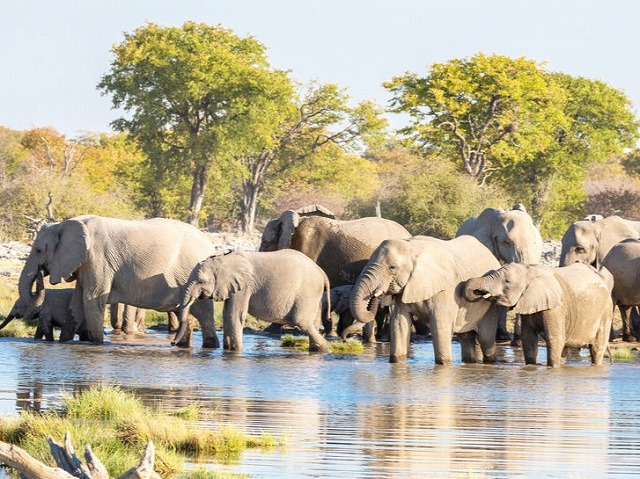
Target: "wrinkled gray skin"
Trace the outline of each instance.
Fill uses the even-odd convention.
[[[613,307],[611,296],[614,277],[605,269],[598,271],[591,266],[579,263],[564,267],[556,268],[544,265],[527,265],[511,263],[480,277],[469,279],[464,286],[464,297],[469,301],[490,302],[512,308],[523,317],[521,337],[526,364],[537,364],[538,334],[543,336],[547,344],[547,364],[551,367],[558,367],[563,363],[567,347],[590,347],[592,364],[601,364],[607,347]]]
[[[331,315],[327,315],[323,309],[323,316],[322,314],[324,331],[326,336],[342,336],[345,330],[354,323],[354,319],[350,309],[350,297],[354,285],[350,284],[331,288],[330,293],[330,298],[331,312],[335,313],[338,317],[337,324]],[[364,343],[376,343],[376,330],[382,327],[386,313],[383,309],[379,309],[375,322],[368,323],[363,327],[362,338]]]
[[[180,344],[182,336],[188,328],[188,316],[191,307],[199,298],[210,298],[216,301],[224,301],[223,316],[223,345],[226,350],[241,351],[243,342],[242,338],[243,328],[247,313],[262,320],[296,327],[309,335],[310,351],[329,352],[328,343],[320,333],[323,294],[329,295],[329,282],[324,272],[312,260],[294,249],[273,252],[236,252],[212,256],[197,264],[188,279],[179,306],[180,328],[173,343]],[[330,310],[330,304],[325,310]]]
[[[602,265],[605,258],[613,247],[618,243],[627,239],[640,239],[640,222],[626,220],[618,216],[611,216],[601,219],[594,215],[590,215],[596,218],[595,220],[590,218],[578,221],[569,226],[562,239],[562,244],[560,260],[560,266],[565,266],[577,262],[586,263],[598,268]],[[632,328],[628,305],[617,302],[620,310],[623,322],[623,341],[636,341],[631,332]],[[619,290],[621,291],[626,288],[629,281],[627,272],[616,265],[611,272],[614,278],[614,283],[622,282],[626,285]],[[618,259],[610,261],[617,263]],[[613,337],[613,330],[610,335]]]
[[[45,226],[39,231],[21,274],[19,283],[20,299],[31,305],[35,298],[31,288],[40,270],[47,276],[52,284],[76,279],[76,287],[70,306],[75,324],[75,332],[86,331],[86,338],[93,343],[102,344],[104,337],[103,323],[106,304],[122,303],[141,308],[174,312],[182,296],[182,288],[197,263],[215,252],[213,244],[195,227],[178,221],[158,218],[144,221],[132,221],[88,215]],[[199,320],[202,330],[204,347],[219,347],[213,320],[213,302],[205,298],[192,306],[193,315]],[[185,335],[185,341],[190,341],[190,335]]]
[[[539,230],[526,210],[522,205],[516,205],[512,210],[489,208],[484,209],[479,216],[468,219],[458,229],[456,237],[465,234],[474,236],[494,254],[501,264],[513,262],[527,264],[536,264],[541,262],[543,242]],[[503,308],[498,325],[497,339],[509,339],[509,334],[507,330],[507,311]],[[516,318],[517,323],[520,318]]]
[[[4,328],[9,322],[16,318],[21,318],[27,321],[38,318],[38,324],[33,338],[38,339],[44,338],[49,341],[53,341],[53,326],[61,328],[61,339],[66,340],[73,339],[74,331],[74,323],[69,306],[74,293],[74,288],[58,289],[45,289],[41,273],[36,280],[36,289],[35,300],[31,303],[26,303],[20,297],[16,300],[11,310],[4,321],[0,325],[0,329]]]
[[[640,240],[630,239],[619,242],[613,246],[602,261],[602,266],[608,269],[614,277],[614,284],[612,294],[614,304],[618,305],[621,314],[623,327],[623,333],[622,337],[623,341],[636,342],[637,338],[632,331],[631,313],[633,308],[640,305]]]
[[[535,264],[541,261],[543,242],[539,231],[529,214],[522,207],[518,209],[506,210],[491,208],[484,209],[479,216],[468,219],[458,229],[456,237],[463,235],[470,235],[475,237],[494,254],[501,264],[513,262],[527,264]]]
[[[563,236],[560,260],[560,266],[565,266],[575,262],[580,262],[599,267],[602,261],[612,247],[617,243],[626,239],[640,239],[640,223],[624,219],[618,216],[610,216],[605,218],[593,220],[586,219],[577,221],[571,224]]]
[[[406,229],[394,221],[375,217],[370,217],[347,221],[335,220],[331,212],[317,205],[295,211],[291,210],[283,212],[279,218],[269,222],[264,229],[259,251],[274,251],[289,248],[302,252],[318,264],[326,273],[332,287],[354,283],[374,250],[384,239],[399,238],[410,238],[410,234]]]
[[[373,321],[382,295],[390,295],[384,301],[391,301],[390,338],[390,362],[405,362],[409,350],[412,321],[414,316],[419,322],[428,322],[431,329],[436,364],[451,364],[451,343],[454,333],[458,333],[462,346],[462,362],[476,362],[476,335],[483,353],[483,362],[495,362],[495,338],[499,308],[487,302],[469,303],[462,296],[462,281],[499,267],[499,262],[488,249],[472,236],[465,235],[448,241],[422,236],[401,240],[386,240],[375,250],[356,283],[351,298],[351,312],[358,322],[365,323]],[[348,329],[358,327],[357,323]]]

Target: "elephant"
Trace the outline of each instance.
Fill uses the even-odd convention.
[[[610,251],[617,243],[629,239],[640,240],[640,222],[627,220],[615,215],[600,219],[595,215],[591,215],[586,219],[580,220],[571,224],[563,236],[560,259],[560,266],[565,266],[576,262],[580,262],[592,265],[598,269]],[[632,328],[628,305],[622,304],[617,301],[623,324],[623,341],[631,341],[635,339],[631,333]],[[619,291],[626,289],[629,279],[624,277],[626,273],[620,268],[615,265],[611,271],[614,278],[614,283],[622,281],[623,285]],[[613,330],[611,331],[611,340],[614,336]]]
[[[0,326],[0,329],[4,328],[9,322],[16,318],[22,318],[26,321],[38,318],[38,323],[33,339],[40,339],[44,338],[49,341],[53,341],[53,326],[61,328],[61,340],[69,340],[74,338],[74,324],[70,309],[70,305],[74,292],[74,288],[56,289],[45,289],[42,273],[36,277],[36,293],[33,301],[25,302],[19,297],[15,302],[10,312]]]
[[[146,310],[142,308],[137,308],[133,306],[120,303],[110,305],[110,320],[113,330],[113,334],[143,334],[145,331],[145,322]]]
[[[36,277],[40,271],[49,276],[51,285],[76,279],[76,285],[70,306],[75,324],[75,331],[86,331],[86,340],[99,344],[103,343],[104,337],[103,321],[106,304],[122,303],[137,307],[162,311],[175,311],[182,296],[182,289],[195,265],[215,252],[215,247],[204,234],[196,228],[180,221],[160,218],[145,220],[126,220],[90,215],[84,215],[42,227],[35,239],[19,280],[20,299],[30,305],[34,300],[32,289]],[[213,319],[213,303],[209,298],[194,302],[192,309],[202,328],[203,347],[219,347]],[[190,334],[184,336],[186,341],[190,341]]]
[[[328,301],[330,290],[328,278],[322,269],[304,254],[292,249],[272,252],[232,252],[213,255],[197,264],[190,275],[179,304],[179,329],[172,343],[180,345],[183,336],[188,328],[188,315],[191,307],[199,298],[210,298],[216,301],[224,301],[223,312],[223,346],[225,350],[241,351],[243,343],[243,327],[247,314],[266,321],[296,327],[308,335],[310,351],[329,352],[328,341],[319,333],[323,300]],[[331,306],[327,303],[325,311],[331,311]]]
[[[375,217],[369,217],[352,220],[337,220],[331,212],[319,205],[313,205],[296,211],[290,210],[283,212],[279,218],[269,222],[263,232],[259,251],[274,251],[288,248],[300,251],[317,263],[326,273],[332,287],[354,283],[374,250],[383,240],[394,238],[408,238],[412,235],[402,226],[391,220]]]
[[[513,262],[528,264],[540,263],[543,244],[540,232],[530,216],[522,205],[515,205],[514,209],[506,210],[491,208],[486,208],[476,217],[468,219],[461,225],[456,233],[456,237],[467,234],[476,237],[483,245],[487,247],[502,264]]]
[[[566,266],[575,262],[580,262],[599,267],[602,261],[612,247],[617,243],[626,239],[640,239],[640,222],[630,221],[614,215],[600,219],[585,219],[577,221],[571,224],[563,236],[561,242],[560,266]]]
[[[502,264],[513,262],[528,264],[541,263],[543,242],[539,230],[526,210],[523,205],[517,204],[510,210],[491,208],[486,208],[476,217],[471,218],[462,223],[457,232],[456,237],[465,234],[476,237],[481,243],[487,247]],[[503,340],[511,339],[507,330],[507,311],[502,309],[502,315],[498,323],[497,340]],[[514,345],[518,340],[518,335],[514,332]]]
[[[324,327],[325,335],[330,336],[342,336],[345,329],[354,324],[354,319],[350,307],[350,298],[354,285],[350,284],[335,287],[330,289],[330,298],[331,312],[335,313],[338,317],[338,321],[336,325],[332,317],[323,312]],[[381,331],[384,325],[388,312],[386,308],[379,308],[376,317],[376,321],[368,323],[363,327],[363,342],[368,343],[376,343],[376,331]]]
[[[563,362],[568,347],[590,347],[592,364],[601,364],[608,344],[608,336],[612,320],[613,305],[611,297],[614,276],[604,268],[597,270],[588,264],[576,263],[563,267],[509,263],[480,277],[471,278],[464,283],[464,298],[470,302],[493,303],[514,309],[522,318],[522,344],[526,364],[537,364],[538,334],[543,336],[547,345],[547,366],[559,367]]]
[[[373,321],[382,296],[391,304],[390,333],[390,362],[406,362],[410,341],[412,319],[430,324],[436,364],[451,364],[451,343],[454,333],[458,333],[462,346],[462,362],[476,362],[476,336],[482,350],[484,363],[495,362],[495,336],[500,308],[488,303],[468,303],[462,296],[461,286],[463,281],[499,267],[499,262],[491,252],[474,237],[464,235],[450,240],[442,240],[425,236],[418,236],[407,239],[392,239],[383,241],[373,254],[356,282],[351,298],[351,311],[357,322],[345,331],[346,335],[360,324]]]
[[[602,260],[602,266],[609,270],[613,276],[614,280],[612,295],[613,301],[618,307],[622,318],[623,332],[622,337],[623,341],[633,342],[637,341],[637,337],[633,334],[634,327],[632,317],[640,304],[640,278],[638,274],[640,266],[640,240],[632,239],[626,239],[614,245]]]

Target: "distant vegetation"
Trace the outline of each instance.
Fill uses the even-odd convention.
[[[127,114],[113,120],[115,134],[97,133],[70,139],[48,126],[17,132],[0,126],[0,240],[26,240],[40,223],[90,213],[126,218],[169,217],[216,229],[249,231],[260,227],[282,210],[320,202],[344,218],[375,214],[378,203],[383,216],[399,221],[413,233],[450,238],[463,220],[480,212],[485,206],[508,207],[521,202],[540,224],[544,237],[559,238],[570,222],[588,213],[615,214],[640,220],[640,154],[636,148],[639,124],[624,93],[602,82],[549,71],[543,65],[527,59],[481,54],[432,65],[422,74],[408,72],[386,82],[393,111],[408,115],[408,126],[390,133],[383,108],[367,101],[353,104],[344,88],[334,84],[299,85],[289,73],[270,67],[265,46],[253,37],[242,38],[224,27],[188,22],[179,28],[147,24],[130,33],[112,50],[115,59],[97,87]]]

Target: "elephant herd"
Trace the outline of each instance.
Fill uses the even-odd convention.
[[[218,252],[206,235],[191,225],[163,218],[135,221],[86,215],[42,227],[35,239],[19,280],[19,297],[14,308],[0,328],[15,316],[40,313],[37,338],[53,339],[52,325],[61,327],[60,341],[68,341],[75,337],[99,344],[104,341],[104,318],[106,305],[127,305],[124,315],[136,325],[136,308],[152,309],[177,315],[175,346],[192,346],[192,315],[200,324],[203,348],[220,347],[213,316],[214,301],[223,301],[223,348],[241,351],[243,327],[247,313],[270,322],[296,327],[309,336],[310,351],[329,352],[328,336],[337,333],[344,337],[363,329],[363,340],[375,341],[375,325],[388,327],[391,362],[404,362],[409,354],[411,332],[429,329],[433,340],[435,363],[449,364],[454,334],[461,344],[462,362],[496,362],[496,337],[506,334],[506,311],[513,309],[521,320],[521,338],[526,364],[536,364],[539,334],[547,341],[549,367],[561,365],[567,347],[590,347],[592,363],[601,364],[611,330],[613,305],[618,304],[623,318],[623,340],[633,340],[629,310],[640,303],[640,280],[637,263],[640,259],[640,224],[617,217],[589,217],[571,224],[563,238],[560,267],[541,265],[542,239],[536,226],[522,205],[509,210],[488,208],[461,225],[454,239],[445,240],[426,236],[412,236],[404,227],[390,220],[374,217],[342,221],[317,204],[294,211],[290,210],[266,224],[258,252]],[[51,284],[75,280],[75,288],[44,290],[43,278],[48,276]],[[332,309],[340,318],[336,327],[331,318]]]

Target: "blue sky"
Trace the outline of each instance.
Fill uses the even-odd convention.
[[[526,58],[546,63],[549,70],[602,80],[626,93],[633,103],[633,111],[640,114],[640,0],[581,1],[571,0],[421,0],[315,0],[109,0],[100,2],[89,0],[14,0],[0,3],[0,125],[19,130],[42,126],[51,126],[72,137],[84,131],[112,131],[109,125],[119,114],[111,108],[111,100],[96,91],[96,84],[109,69],[112,45],[123,40],[123,35],[148,22],[164,25],[179,25],[188,20],[223,25],[241,35],[252,35],[266,45],[269,59],[275,67],[290,70],[293,78],[305,82],[316,79],[322,82],[334,82],[347,89],[354,100],[371,99],[384,106],[390,97],[381,83],[408,70],[424,74],[432,63],[457,58],[468,58],[479,51]]]

